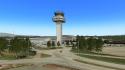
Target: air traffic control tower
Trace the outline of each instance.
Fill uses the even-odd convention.
[[[60,11],[56,11],[54,14],[56,15],[53,17],[53,22],[57,23],[56,24],[56,34],[57,38],[56,42],[57,42],[61,43],[59,44],[62,45],[62,24],[65,22],[64,13]]]

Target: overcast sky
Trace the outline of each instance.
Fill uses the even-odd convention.
[[[112,35],[125,34],[125,0],[0,0],[0,32],[10,33],[26,35],[43,35],[41,36],[48,35],[56,35],[56,28],[55,24],[52,20],[52,17],[54,16],[54,12],[57,10],[60,10],[64,12],[65,13],[66,23],[63,24],[63,34],[68,35]]]

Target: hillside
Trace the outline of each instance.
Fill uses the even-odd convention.
[[[6,33],[0,33],[0,37],[14,37],[15,35],[14,34]]]

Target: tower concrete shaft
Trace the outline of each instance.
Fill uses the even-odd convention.
[[[56,24],[56,30],[57,42],[58,43],[61,45],[62,45],[62,24],[65,23],[64,13],[59,11],[55,12],[55,14],[53,18],[53,22],[57,23]],[[57,43],[57,45],[58,45],[58,44]]]
[[[61,43],[59,44],[62,45],[62,23],[58,22],[56,24],[56,30],[57,42]]]

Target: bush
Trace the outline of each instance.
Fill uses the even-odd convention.
[[[30,50],[29,55],[33,56],[36,55],[36,51],[31,51]]]

